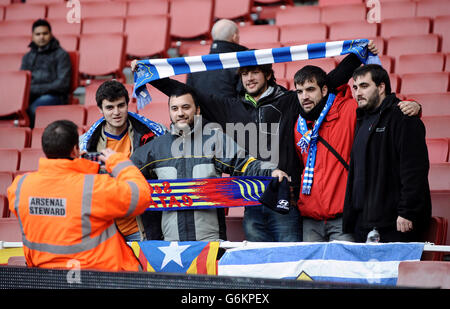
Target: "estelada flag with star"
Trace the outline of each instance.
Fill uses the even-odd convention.
[[[139,260],[144,271],[153,272],[166,272],[175,273],[198,274],[217,275],[217,257],[219,246],[219,242],[186,241],[179,242],[157,241],[153,241],[132,242],[131,245],[134,253]]]

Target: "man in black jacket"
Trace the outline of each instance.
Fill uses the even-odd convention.
[[[215,94],[230,97],[236,97],[242,89],[242,84],[235,68],[230,68],[228,69],[191,73],[187,75],[187,84],[195,88],[204,88],[211,89]],[[214,24],[211,31],[211,35],[213,39],[209,53],[214,54],[232,52],[237,52],[247,50],[246,47],[239,45],[239,29],[235,22],[227,19],[221,19]]]
[[[356,132],[351,157],[344,209],[343,226],[344,232],[355,233],[356,241],[365,241],[368,233],[375,228],[379,231],[381,242],[412,241],[420,241],[421,234],[429,222],[431,215],[431,201],[428,180],[429,163],[428,154],[425,138],[425,128],[420,118],[405,116],[397,105],[400,100],[392,93],[388,73],[379,65],[367,65],[356,69],[353,75],[355,94],[358,103]]]
[[[61,47],[57,39],[53,37],[50,24],[45,20],[39,19],[32,24],[32,41],[29,46],[31,50],[22,58],[21,70],[26,70],[31,71],[30,104],[28,109],[28,113],[30,118],[30,127],[33,128],[36,108],[39,106],[67,104],[68,96],[70,90],[71,76],[71,63],[69,54]]]

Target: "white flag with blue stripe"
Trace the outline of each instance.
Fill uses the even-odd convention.
[[[197,56],[157,59],[149,59],[137,61],[136,69],[134,76],[135,83],[133,93],[133,97],[137,98],[138,109],[142,108],[152,100],[145,86],[149,82],[159,79],[181,74],[215,70],[265,64],[286,62],[329,57],[333,57],[350,53],[356,54],[363,63],[380,63],[379,57],[368,52],[367,46],[369,42],[366,38],[357,40],[350,40],[308,44],[303,45],[266,49],[203,55],[204,56]]]
[[[268,278],[279,279],[297,279],[301,274],[309,276],[313,281],[320,281],[365,284],[396,285],[398,274],[398,264],[403,261],[416,261],[420,260],[425,243],[379,243],[367,244],[336,241],[325,243],[285,243],[249,244],[242,248],[228,249],[218,263],[218,275]]]

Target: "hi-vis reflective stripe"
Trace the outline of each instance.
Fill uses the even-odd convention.
[[[126,161],[121,162],[115,166],[111,173],[113,177],[117,177],[120,172],[125,168],[129,166],[134,166],[132,162],[128,160]]]
[[[33,250],[55,254],[74,254],[93,249],[116,234],[117,230],[115,224],[111,224],[108,228],[99,235],[95,237],[91,237],[92,228],[90,219],[92,198],[94,179],[95,175],[86,175],[84,184],[82,200],[82,214],[81,218],[82,230],[82,238],[81,243],[70,245],[58,245],[43,243],[32,242],[27,239],[24,233],[19,211],[20,196],[21,188],[25,179],[29,175],[24,175],[19,181],[15,192],[16,196],[14,207],[18,216],[20,228],[21,228],[23,241],[23,245]]]

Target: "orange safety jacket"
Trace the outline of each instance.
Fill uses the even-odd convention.
[[[81,269],[88,269],[112,271],[139,271],[139,263],[132,250],[126,243],[122,235],[118,232],[114,222],[116,218],[139,215],[147,208],[150,201],[150,190],[147,182],[141,173],[124,154],[117,153],[110,156],[105,165],[106,169],[113,177],[107,174],[98,174],[98,164],[84,159],[40,159],[38,171],[16,177],[12,184],[8,189],[9,208],[18,218],[22,232],[24,253],[28,266],[50,268],[73,268],[73,260],[78,261]]]

